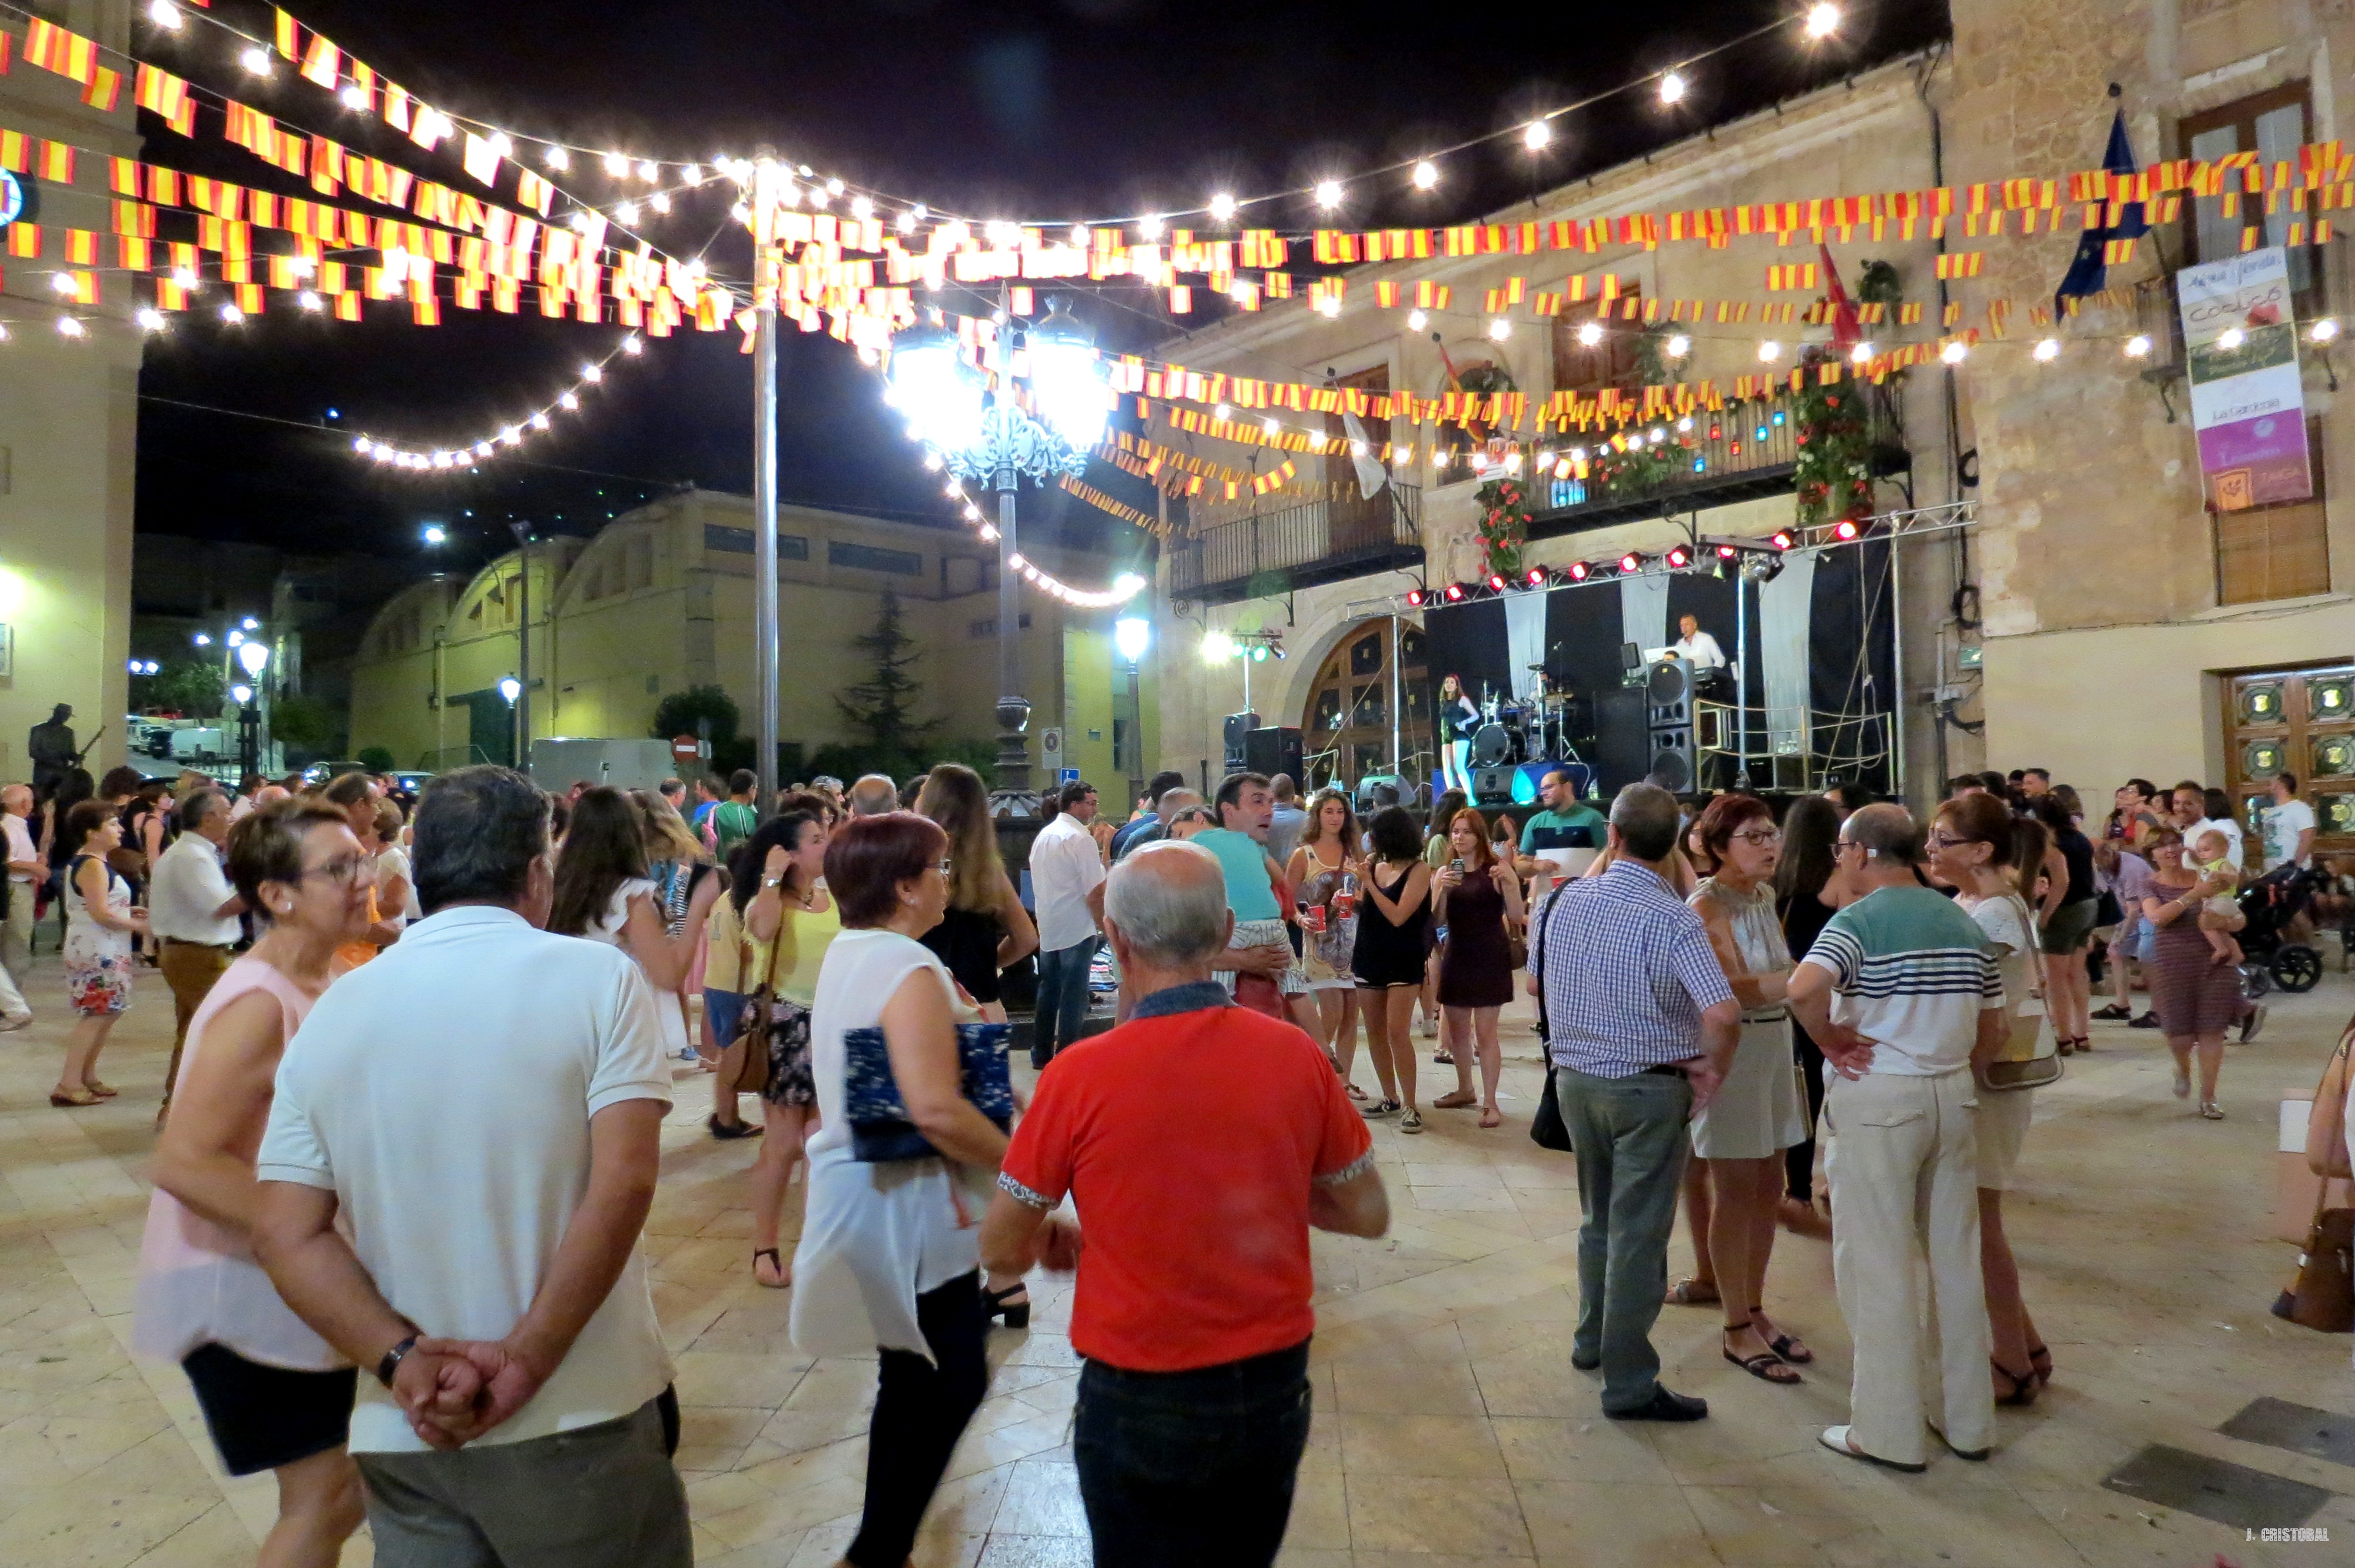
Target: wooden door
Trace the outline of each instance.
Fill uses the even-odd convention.
[[[1324,461],[1327,485],[1329,553],[1337,556],[1381,550],[1392,541],[1394,501],[1388,484],[1371,497],[1363,496],[1351,453],[1345,450],[1327,454]],[[1389,392],[1388,366],[1379,366],[1338,378],[1337,387],[1374,393]],[[1381,444],[1390,438],[1388,421],[1359,421],[1375,460],[1380,461]],[[1324,416],[1328,437],[1347,438],[1347,421],[1337,413]]]
[[[2236,673],[2227,678],[2223,716],[2228,792],[2245,830],[2254,838],[2261,832],[2261,810],[2270,804],[2269,786],[2275,775],[2287,771],[2298,779],[2299,792],[2317,811],[2317,853],[2355,853],[2355,664],[2335,663],[2328,666]],[[2252,846],[2250,864],[2258,864],[2259,846]]]
[[[1400,715],[1400,743],[1412,750],[1428,730],[1426,673],[1421,628],[1385,617],[1359,622],[1342,636],[1319,670],[1301,720],[1305,773],[1316,788],[1337,781],[1349,788],[1367,774],[1391,772],[1392,628],[1399,627],[1405,665],[1399,674],[1406,708]],[[1403,771],[1411,778],[1419,777],[1411,756]]]

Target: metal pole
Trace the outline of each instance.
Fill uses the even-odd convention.
[[[1403,779],[1401,742],[1402,672],[1401,625],[1399,616],[1394,612],[1391,615],[1391,774]]]
[[[1905,739],[1904,729],[1906,705],[1905,662],[1903,645],[1904,626],[1902,610],[1902,532],[1892,529],[1889,537],[1890,604],[1892,652],[1892,684],[1890,738],[1892,797],[1902,803],[1906,799]]]
[[[1130,728],[1130,799],[1134,800],[1143,795],[1143,731],[1138,661],[1131,659],[1128,665],[1128,693],[1131,704]]]
[[[517,541],[520,565],[517,600],[519,640],[517,676],[518,689],[514,715],[514,739],[515,766],[528,775],[530,767],[530,730],[529,592],[529,525],[512,522],[510,527]]]
[[[1737,709],[1737,780],[1744,789],[1753,786],[1750,773],[1747,634],[1750,581],[1738,570],[1738,560],[1735,579],[1737,600],[1737,645],[1734,662]]]
[[[779,727],[779,604],[776,478],[776,311],[773,291],[756,307],[754,401],[754,653],[757,701],[756,798],[761,812],[768,810],[776,798]]]
[[[996,716],[999,726],[996,793],[1003,796],[1027,796],[1030,789],[1027,731],[1029,704],[1020,693],[1018,570],[1012,562],[1017,553],[1017,489],[1019,477],[1009,453],[997,471],[999,546],[997,642],[999,694]],[[1007,815],[1028,815],[1018,804]]]

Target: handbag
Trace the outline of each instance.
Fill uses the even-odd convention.
[[[1560,1109],[1554,1072],[1550,1054],[1550,1033],[1543,987],[1540,982],[1536,999],[1536,1032],[1547,1065],[1539,1103],[1530,1121],[1529,1135],[1532,1141],[1541,1148],[1556,1152],[1574,1153],[1573,1140]],[[1536,924],[1540,927],[1565,884],[1559,884],[1538,916]]]
[[[2324,1196],[2318,1195],[2317,1209],[2293,1284],[2280,1294],[2271,1309],[2275,1316],[2318,1331],[2341,1334],[2355,1330],[2355,1209],[2323,1209]]]
[[[2028,993],[2035,1010],[2009,1013],[2010,1037],[1993,1060],[1976,1071],[1978,1087],[1993,1093],[2033,1089],[2060,1080],[2064,1069],[2051,1032],[2041,989],[2033,989]],[[2024,901],[2016,895],[2009,895],[2025,927],[2032,936],[2037,929]]]
[[[850,1128],[853,1158],[862,1162],[881,1163],[941,1157],[940,1152],[912,1124],[891,1068],[884,1032],[879,1025],[845,1031],[845,1115]],[[1003,1131],[1010,1128],[1015,1106],[1006,1048],[1011,1027],[1002,1022],[956,1023],[962,1096]]]
[[[771,1074],[770,1041],[773,1022],[774,980],[777,956],[784,933],[784,923],[781,914],[780,927],[771,944],[768,970],[749,998],[740,1018],[733,1044],[744,1046],[735,1086],[737,1092],[761,1094],[768,1086]],[[739,953],[740,976],[749,944],[740,938]]]

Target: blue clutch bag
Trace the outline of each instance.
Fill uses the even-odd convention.
[[[867,1163],[939,1158],[939,1152],[912,1124],[893,1075],[882,1028],[868,1027],[844,1032],[846,1067],[845,1101],[854,1159]],[[956,1024],[963,1096],[1002,1130],[1009,1129],[1015,1107],[1007,1056],[1008,1024],[979,1022]]]

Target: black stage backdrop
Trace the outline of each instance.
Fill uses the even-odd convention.
[[[1758,603],[1755,588],[1735,579],[1689,572],[1670,577],[1668,609],[1668,636],[1672,642],[1679,635],[1680,617],[1690,613],[1745,673],[1743,702],[1753,709],[1762,709],[1765,703],[1762,640],[1757,620]],[[1742,625],[1737,592],[1748,597],[1750,616],[1746,646],[1736,648]]]
[[[1828,774],[1853,779],[1884,794],[1890,788],[1891,737],[1888,715],[1895,692],[1887,542],[1870,538],[1851,547],[1826,549],[1818,554],[1811,592],[1809,649],[1811,705],[1819,715],[1843,713],[1872,716],[1840,724],[1818,717],[1810,744]]]

